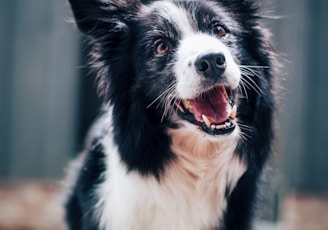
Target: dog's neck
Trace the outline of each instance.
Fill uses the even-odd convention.
[[[192,130],[186,127],[175,129],[169,129],[168,133],[171,138],[172,144],[172,151],[178,156],[182,155],[187,154],[195,159],[202,160],[212,160],[226,152],[230,152],[232,155],[237,145],[239,139],[238,135],[227,138],[221,138],[217,140],[209,137],[201,131],[196,129]]]
[[[171,164],[169,172],[175,171],[175,176],[180,177],[182,183],[187,180],[189,184],[197,185],[195,184],[202,184],[206,190],[210,187],[221,190],[223,190],[217,194],[224,194],[227,187],[232,188],[235,186],[240,177],[245,172],[246,167],[243,161],[234,153],[238,142],[238,136],[220,141],[214,141],[207,138],[200,132],[191,132],[190,130],[181,128],[183,129],[173,129],[169,131],[169,133],[172,139],[172,150],[176,156],[176,158]]]

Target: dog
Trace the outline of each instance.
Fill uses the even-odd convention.
[[[91,48],[90,57],[90,67],[96,73],[99,93],[104,102],[104,110],[91,131],[84,152],[76,163],[70,180],[71,188],[65,205],[67,224],[70,230],[241,230],[251,229],[252,207],[255,197],[258,178],[271,150],[273,135],[273,118],[275,102],[274,91],[274,80],[276,64],[276,53],[271,44],[271,36],[260,15],[259,3],[254,0],[160,0],[148,2],[137,0],[69,0],[78,29],[84,34]]]

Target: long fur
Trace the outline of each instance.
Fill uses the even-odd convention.
[[[79,29],[85,34],[92,49],[90,56],[90,66],[97,74],[98,88],[106,108],[92,131],[82,158],[71,178],[72,188],[66,203],[66,218],[69,229],[74,230],[145,230],[149,229],[208,230],[250,230],[253,202],[256,191],[256,182],[270,151],[273,134],[272,124],[274,107],[273,86],[276,65],[275,54],[270,42],[270,33],[264,28],[259,12],[259,3],[254,0],[196,0],[192,1],[166,0],[150,1],[124,0],[69,0]],[[237,110],[235,126],[231,132],[209,130],[204,123],[191,122],[179,112],[181,101],[193,98],[200,98],[210,90],[214,90],[220,85],[233,88]],[[194,64],[205,51],[225,56],[222,77],[212,80]],[[213,30],[213,20],[228,33],[218,37]],[[232,109],[227,104],[227,111],[233,115]]]

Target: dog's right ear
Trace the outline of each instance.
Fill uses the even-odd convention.
[[[80,30],[85,34],[94,37],[100,37],[111,31],[118,32],[125,29],[132,20],[137,11],[141,4],[140,0],[69,0],[75,19],[77,25]]]

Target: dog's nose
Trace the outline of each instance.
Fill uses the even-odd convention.
[[[195,67],[197,72],[202,75],[206,78],[210,78],[216,80],[222,75],[226,68],[226,61],[225,56],[221,53],[207,53],[198,56],[195,62]]]

